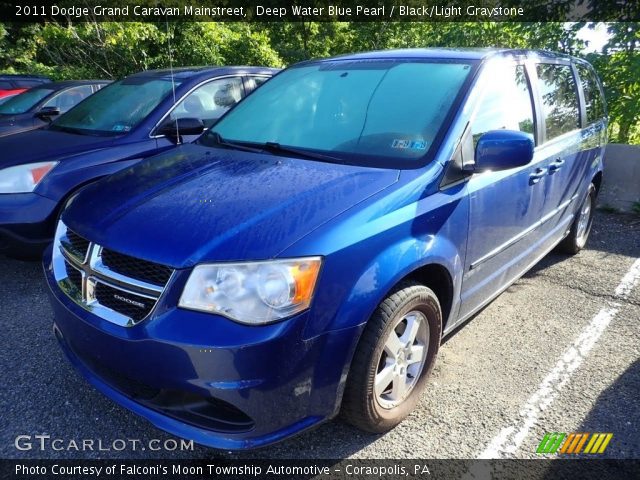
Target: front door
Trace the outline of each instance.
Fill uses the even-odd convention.
[[[544,203],[544,189],[547,173],[548,161],[536,153],[532,162],[522,167],[500,171],[475,174],[468,180],[469,209],[469,228],[467,250],[462,288],[460,318],[470,315],[515,278],[535,253],[538,236],[536,225],[541,216]],[[502,61],[486,66],[479,81],[478,87],[484,90],[471,122],[474,147],[479,137],[485,132],[502,129],[515,130],[531,134],[533,139],[535,121],[530,84],[525,66],[512,60]]]

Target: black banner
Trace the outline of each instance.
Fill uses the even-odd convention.
[[[488,21],[640,21],[640,2],[635,0],[395,0],[267,0],[260,2],[244,0],[60,0],[51,2],[42,0],[20,0],[16,2],[0,1],[0,21],[33,23],[46,21],[73,22],[122,21],[156,22],[163,21],[285,21],[289,22],[342,21],[364,22],[369,21],[458,21],[465,22]]]
[[[488,480],[518,480],[539,479],[560,480],[564,479],[599,480],[640,478],[640,460],[576,459],[502,460],[293,460],[222,460],[213,458],[196,460],[0,460],[0,478],[5,479],[138,479],[187,479],[192,480],[215,479],[235,480],[246,479],[297,479],[356,480],[381,479]]]

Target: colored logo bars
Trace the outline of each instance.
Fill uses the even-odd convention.
[[[606,449],[613,435],[612,433],[569,433],[571,434],[553,432],[555,433],[546,433],[535,452],[539,454],[555,453],[566,454],[577,454],[581,453],[592,454],[602,454]]]

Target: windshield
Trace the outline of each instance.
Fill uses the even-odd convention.
[[[39,102],[44,98],[52,93],[53,89],[43,88],[36,88],[34,89],[28,90],[20,94],[13,96],[0,105],[0,114],[7,115],[13,115],[25,113],[35,106]]]
[[[132,77],[114,83],[101,89],[55,120],[49,128],[56,130],[63,130],[96,135],[118,135],[126,133],[134,128],[150,113],[155,109],[166,96],[172,92],[172,82],[170,78],[145,77]],[[176,79],[175,86],[179,85],[180,81]]]
[[[221,140],[229,143],[274,144],[285,154],[286,147],[313,150],[348,163],[395,168],[417,166],[438,140],[438,133],[471,69],[471,64],[429,61],[391,60],[360,60],[323,62],[292,67],[267,82],[222,118],[199,142],[208,145],[221,144]]]

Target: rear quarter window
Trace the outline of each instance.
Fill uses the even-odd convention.
[[[605,116],[605,104],[604,99],[595,75],[592,69],[583,64],[575,64],[580,78],[580,83],[583,91],[587,121],[589,123],[593,123],[599,120]]]
[[[579,105],[576,85],[572,69],[569,65],[547,64],[541,63],[536,66],[545,122],[545,132],[547,141],[580,127]]]

